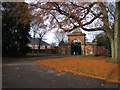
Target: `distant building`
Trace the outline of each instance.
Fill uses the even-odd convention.
[[[28,45],[31,49],[38,49],[39,45],[39,39],[37,38],[33,39],[35,38],[29,38],[30,42]],[[41,41],[40,48],[41,49],[51,49],[52,48],[50,44],[46,43],[45,41]]]

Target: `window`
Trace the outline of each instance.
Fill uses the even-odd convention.
[[[93,53],[93,49],[91,48],[89,48],[90,55],[91,54]]]

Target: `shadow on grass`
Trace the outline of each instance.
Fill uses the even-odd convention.
[[[78,55],[76,57],[84,58],[88,58],[92,57],[90,58],[95,57],[102,57],[106,58],[110,56],[100,55]]]
[[[96,57],[93,55],[79,55],[75,57],[87,58],[90,57]]]

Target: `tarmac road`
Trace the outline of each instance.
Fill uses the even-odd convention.
[[[37,57],[23,58],[15,59],[5,58],[3,59],[2,70],[2,87],[5,88],[118,88],[118,84],[116,83],[110,83],[106,82],[103,80],[95,79],[93,78],[80,75],[75,75],[71,73],[67,72],[56,72],[54,69],[47,67],[40,66],[33,64],[34,61],[42,59],[51,58],[55,58],[62,57],[64,56],[49,56],[45,57]]]

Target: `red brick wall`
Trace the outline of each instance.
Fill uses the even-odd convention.
[[[76,40],[80,40],[81,44],[84,44],[84,36],[70,36],[69,39],[69,43],[71,44],[73,40],[78,39]]]
[[[109,53],[110,51],[104,48],[99,47],[98,50],[98,55],[104,55],[109,56]]]
[[[71,53],[71,46],[67,44],[62,44],[64,45],[60,45],[59,48],[59,54],[63,54],[70,55]]]
[[[105,47],[98,47],[98,48],[94,45],[86,45],[86,55],[92,54],[93,55],[104,55],[109,56],[110,55],[110,51],[109,50],[104,48]],[[92,53],[90,53],[90,47],[92,49]]]

